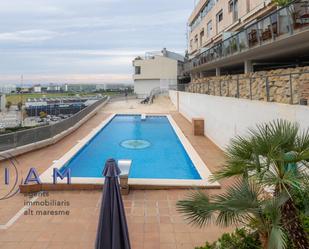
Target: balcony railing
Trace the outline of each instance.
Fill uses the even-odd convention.
[[[286,6],[281,8],[266,16],[260,20],[227,39],[205,51],[189,61],[189,68],[193,69],[207,63],[222,59],[226,57],[241,53],[248,50],[274,41],[279,38],[289,36],[301,30],[308,29],[309,27],[309,0],[297,0]]]
[[[243,99],[273,102],[296,105],[299,104],[304,105],[308,105],[309,99],[309,91],[306,87],[309,79],[309,71],[303,70],[299,72],[293,72],[284,74],[254,75],[235,75],[228,78],[220,77],[205,80],[205,82],[197,83],[170,85],[168,89],[172,90],[211,95],[215,96],[239,98]]]

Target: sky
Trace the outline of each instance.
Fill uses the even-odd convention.
[[[23,74],[25,84],[46,83],[52,82],[59,83],[132,83],[132,61],[137,55],[142,55],[147,51],[159,51],[165,47],[169,50],[184,54],[186,47],[186,26],[187,20],[194,6],[194,0],[0,0],[0,84],[19,84]]]

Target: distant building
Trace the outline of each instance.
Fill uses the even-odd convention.
[[[32,90],[28,87],[24,87],[20,88],[20,91],[18,92],[23,93],[30,93],[31,91]]]
[[[133,85],[123,84],[105,84],[104,86],[104,90],[109,91],[122,91],[130,89],[132,86]]]
[[[97,85],[95,84],[65,84],[63,87],[63,91],[68,92],[95,92],[97,88]]]
[[[42,91],[42,87],[40,85],[37,85],[33,86],[33,92],[36,93],[41,93]]]
[[[96,87],[96,91],[105,90],[105,84],[97,84]]]
[[[34,98],[28,99],[25,103],[25,108],[28,116],[39,116],[40,112],[44,112],[49,115],[70,114],[74,114],[78,112],[87,106],[92,104],[100,98],[96,96],[90,97],[67,97],[45,98]]]
[[[154,52],[146,53],[145,58],[138,57],[134,59],[133,63],[134,69],[134,73],[133,77],[134,83],[134,91],[138,96],[139,98],[143,98],[149,95],[152,90],[156,88],[168,88],[169,85],[176,85],[180,74],[180,70],[184,63],[184,57],[176,53],[171,52],[165,49],[160,52]]]
[[[3,111],[5,111],[6,107],[5,108],[6,104],[6,96],[5,95],[0,93],[0,109],[1,113]]]
[[[9,94],[13,92],[16,92],[16,86],[14,85],[0,85],[0,93]]]
[[[61,90],[61,86],[59,85],[50,84],[49,86],[48,84],[46,91],[49,92],[60,92]]]

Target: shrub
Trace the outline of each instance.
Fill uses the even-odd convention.
[[[212,243],[206,242],[205,246],[201,247],[197,247],[196,249],[261,249],[261,244],[258,237],[258,234],[254,233],[250,233],[248,232],[243,228],[241,229],[236,229],[235,232],[231,233],[226,233],[221,236],[218,240],[218,241]]]
[[[273,0],[273,4],[274,3],[280,7],[283,6],[287,5],[293,1],[291,0]]]
[[[47,114],[45,112],[41,111],[39,114],[39,115],[41,119],[46,118]]]

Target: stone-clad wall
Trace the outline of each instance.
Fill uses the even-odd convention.
[[[217,77],[206,77],[193,79],[192,83],[187,87],[187,91],[219,96],[236,97],[242,98],[255,100],[276,102],[290,104],[299,104],[300,99],[305,99],[309,102],[309,66],[303,67],[283,69],[256,72],[248,74],[219,76]]]

